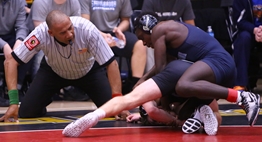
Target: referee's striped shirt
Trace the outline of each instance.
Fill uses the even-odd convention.
[[[45,22],[35,28],[19,47],[14,50],[12,54],[18,62],[26,63],[37,53],[41,50],[44,52],[46,60],[48,64],[53,70],[57,74],[66,79],[77,79],[82,77],[87,74],[92,67],[96,60],[101,66],[111,59],[114,55],[111,49],[104,39],[101,35],[99,31],[90,21],[80,17],[70,17],[74,27],[75,38],[72,45],[62,46],[51,36],[48,33],[48,28]]]

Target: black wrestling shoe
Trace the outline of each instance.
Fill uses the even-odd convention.
[[[198,119],[192,118],[188,118],[184,123],[182,126],[182,131],[185,133],[189,134],[194,133],[200,129],[202,125],[200,121]]]

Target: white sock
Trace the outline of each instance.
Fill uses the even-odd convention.
[[[104,118],[106,114],[104,110],[100,109],[97,109],[93,112],[91,113],[95,114],[98,118],[99,120]]]
[[[195,113],[194,117],[192,117],[201,121],[198,109]]]

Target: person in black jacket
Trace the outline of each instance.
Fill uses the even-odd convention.
[[[261,46],[261,41],[258,41],[260,40],[255,38],[261,33],[261,28],[258,27],[262,24],[262,18],[261,20],[262,12],[262,8],[261,10],[262,2],[262,1],[258,1],[255,3],[254,1],[250,0],[234,0],[233,7],[233,20],[235,24],[237,29],[235,34],[234,37],[233,48],[234,46],[233,54],[237,69],[237,75],[234,89],[239,90],[244,90],[251,89],[256,86],[256,80],[252,81],[248,79],[248,71],[249,65],[253,65],[249,67],[253,74],[257,74],[258,73],[259,65],[258,59],[254,58],[251,54],[255,47],[257,46]]]

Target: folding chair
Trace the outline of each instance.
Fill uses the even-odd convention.
[[[232,16],[233,10],[232,5],[233,7],[233,1],[235,0],[221,0],[221,7],[225,10],[226,16],[225,22],[227,26],[228,33],[231,41],[233,44],[233,39],[236,29],[236,27],[233,22]]]

